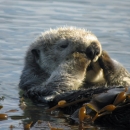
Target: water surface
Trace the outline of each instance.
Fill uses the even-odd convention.
[[[40,33],[51,28],[59,27],[64,25],[73,26],[84,28],[87,30],[91,30],[98,38],[102,45],[104,50],[108,51],[111,56],[112,57],[120,62],[130,71],[130,8],[130,0],[117,0],[113,1],[95,0],[90,1],[88,0],[68,0],[64,1],[58,0],[20,0],[22,1],[14,0],[0,0],[0,97],[4,96],[6,98],[2,101],[0,103],[3,107],[0,111],[0,113],[4,113],[7,111],[14,109],[19,110],[15,112],[9,112],[8,115],[9,116],[8,120],[0,121],[0,130],[8,130],[10,125],[14,125],[18,127],[21,122],[28,122],[31,120],[35,121],[38,119],[55,122],[64,123],[66,119],[61,119],[52,117],[45,113],[44,109],[40,107],[36,107],[28,101],[30,106],[27,110],[22,110],[19,106],[19,89],[18,87],[19,79],[24,62],[24,58],[27,48],[35,39]]]

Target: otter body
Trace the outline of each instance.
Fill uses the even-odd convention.
[[[124,83],[130,84],[130,77],[128,72],[120,64],[118,65],[106,54],[109,58],[104,57],[105,52],[102,52],[102,48],[100,43],[95,35],[90,32],[83,29],[79,29],[71,27],[64,27],[44,32],[35,42],[31,44],[26,54],[24,68],[22,72],[20,79],[19,87],[25,91],[29,98],[40,96],[39,95],[47,96],[48,95],[58,94],[72,90],[77,90],[82,88],[86,88],[95,86],[97,87],[108,84],[109,85],[122,85],[122,81],[127,81]],[[116,74],[118,69],[123,71],[121,71],[122,76],[117,75]],[[124,76],[123,74],[126,74],[126,79]],[[119,77],[120,80],[116,81]],[[110,78],[114,76],[116,78]],[[110,67],[106,67],[106,65],[109,66]],[[108,59],[109,63],[107,61]]]

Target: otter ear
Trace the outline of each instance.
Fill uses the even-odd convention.
[[[36,49],[32,49],[31,51],[34,56],[36,60],[38,60],[40,56],[40,50]]]

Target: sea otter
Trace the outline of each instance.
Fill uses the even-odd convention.
[[[128,72],[124,69],[122,65],[119,64],[113,60],[103,51],[100,43],[95,35],[89,31],[83,29],[72,27],[60,27],[62,28],[52,29],[43,33],[38,38],[35,42],[31,44],[26,54],[24,68],[21,75],[20,80],[19,87],[25,91],[27,96],[31,98],[41,98],[41,96],[55,95],[73,90],[77,90],[83,88],[96,87],[108,85],[122,85],[122,81],[123,82],[130,84],[130,76]],[[121,76],[118,75],[118,71],[122,72]],[[121,77],[125,75],[127,77]]]

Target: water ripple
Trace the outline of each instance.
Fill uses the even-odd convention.
[[[102,45],[104,50],[108,51],[111,57],[112,57],[120,62],[130,71],[130,42],[129,44],[130,38],[130,0],[118,0],[112,1],[96,0],[92,1],[88,0],[68,0],[64,1],[58,0],[52,1],[54,0],[20,0],[22,1],[14,0],[1,0],[0,3],[0,55],[0,95],[4,95],[6,97],[4,105],[6,110],[9,107],[14,106],[18,107],[18,91],[19,93],[18,86],[19,78],[23,67],[24,61],[23,61],[27,48],[34,40],[40,33],[50,28],[53,28],[65,25],[71,26],[75,26],[87,29],[92,31],[98,38]],[[18,121],[15,122],[10,119],[6,122],[0,122],[0,129],[7,128],[7,124],[12,123],[16,124]],[[23,116],[21,110],[18,116]]]

